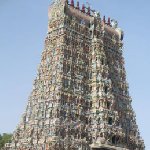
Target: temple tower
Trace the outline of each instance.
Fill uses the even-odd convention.
[[[135,114],[131,105],[132,100],[129,95],[126,77],[122,47],[123,47],[123,31],[118,26],[117,22],[108,18],[107,22],[105,17],[101,18],[100,14],[94,10],[92,10],[84,5],[80,6],[78,1],[76,5],[73,0],[69,2],[66,0],[56,0],[50,5],[49,12],[48,33],[45,41],[45,45],[42,54],[41,62],[38,68],[38,73],[33,85],[33,89],[29,98],[27,106],[19,124],[13,135],[12,143],[6,145],[6,149],[15,150],[144,150],[144,143],[139,134],[138,127],[136,123]]]

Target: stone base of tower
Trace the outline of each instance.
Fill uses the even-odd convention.
[[[98,144],[96,143],[91,145],[91,150],[129,150],[129,149],[118,147],[104,144]]]

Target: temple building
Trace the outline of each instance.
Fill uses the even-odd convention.
[[[67,0],[54,0],[50,6],[48,14],[49,18],[48,25],[48,31],[43,50],[40,64],[38,68],[38,73],[33,85],[33,89],[30,95],[26,109],[22,116],[21,120],[13,134],[12,143],[6,145],[6,149],[11,150],[145,150],[144,142],[140,136],[139,130],[136,121],[135,113],[131,105],[132,99],[129,94],[129,86],[126,79],[126,74],[124,65],[123,50],[123,38],[124,34],[121,28],[119,28],[116,20],[104,17],[103,17],[96,11],[85,5],[80,6],[79,2],[76,3],[72,0],[68,2]]]

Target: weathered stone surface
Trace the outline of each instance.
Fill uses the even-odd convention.
[[[122,55],[122,47],[123,31],[117,27],[117,22],[115,21],[110,24],[110,19],[106,22],[105,17],[102,21],[100,14],[92,10],[84,8],[85,12],[84,11],[69,5],[66,0],[57,0],[50,6],[49,13],[48,33],[45,42],[45,47],[42,55],[41,62],[38,68],[37,77],[34,82],[33,87],[26,110],[22,117],[21,121],[18,126],[13,135],[12,145],[7,145],[7,149],[14,150],[89,150],[93,148],[93,150],[144,150],[144,143],[141,139],[136,121],[134,112],[131,105],[131,99],[128,90],[128,84],[126,80],[126,75],[124,65],[124,59]]]

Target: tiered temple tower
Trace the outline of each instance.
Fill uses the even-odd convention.
[[[104,16],[102,20],[100,14],[84,5],[82,5],[81,9],[78,1],[76,6],[73,0],[69,2],[66,0],[55,0],[50,7],[49,12],[48,33],[45,42],[45,46],[43,51],[40,65],[39,65],[37,77],[34,82],[33,89],[29,98],[28,104],[20,122],[13,135],[12,143],[6,145],[7,149],[14,150],[144,150],[144,143],[140,136],[134,112],[131,105],[131,98],[128,91],[128,84],[126,80],[126,75],[124,65],[124,59],[122,55],[123,39],[123,31],[119,28],[115,20],[110,20],[109,17],[107,22]]]

